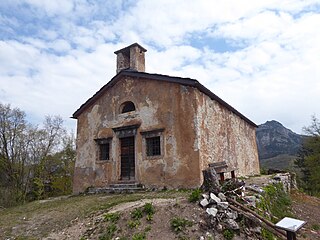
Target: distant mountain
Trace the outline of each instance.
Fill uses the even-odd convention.
[[[259,126],[256,131],[256,135],[259,157],[260,161],[264,159],[274,158],[279,155],[292,155],[290,156],[296,155],[301,146],[303,136],[293,132],[289,129],[285,128],[282,124],[276,121],[272,120],[260,125]]]

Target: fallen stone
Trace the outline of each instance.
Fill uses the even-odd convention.
[[[207,194],[202,194],[203,199],[205,199],[209,200],[209,195]]]
[[[238,215],[237,212],[233,211],[231,212],[227,212],[226,214],[227,218],[231,219],[235,219],[233,220],[237,219]]]
[[[240,228],[238,224],[235,220],[231,219],[226,219],[225,222],[226,227],[229,229],[235,230],[239,230]]]
[[[215,217],[218,211],[216,208],[207,208],[206,211],[208,214],[214,217]]]
[[[209,205],[209,201],[205,198],[200,201],[200,205],[203,207],[205,207]]]
[[[229,203],[227,202],[218,202],[217,205],[218,208],[221,209],[225,210],[228,209]]]
[[[221,201],[225,202],[226,201],[226,197],[221,191],[219,194],[218,192],[218,196],[221,200]]]
[[[221,199],[217,197],[214,193],[210,193],[210,199],[215,203],[221,202]]]

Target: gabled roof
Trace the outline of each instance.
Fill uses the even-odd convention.
[[[166,75],[146,73],[147,72],[140,72],[128,69],[124,69],[115,76],[105,85],[97,92],[83,104],[80,107],[71,117],[77,119],[80,114],[88,107],[92,105],[101,95],[103,95],[106,90],[110,88],[116,84],[118,80],[125,76],[136,78],[142,78],[154,80],[180,84],[186,86],[194,87],[208,96],[212,99],[218,102],[232,112],[253,126],[257,128],[257,125],[238,111],[209,90],[197,81],[198,80],[188,78],[176,77]]]

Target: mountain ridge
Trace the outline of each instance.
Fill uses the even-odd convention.
[[[274,157],[285,154],[290,155],[296,155],[301,147],[303,135],[298,134],[289,129],[285,127],[279,122],[275,120],[271,120],[259,125],[256,131],[256,137],[259,156],[260,161],[264,159],[274,158]]]

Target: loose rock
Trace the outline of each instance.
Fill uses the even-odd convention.
[[[226,197],[221,191],[219,194],[218,192],[218,196],[221,200],[221,201],[225,202],[226,201]]]
[[[208,206],[209,202],[209,201],[205,198],[201,200],[200,203],[201,206],[204,207]]]
[[[217,205],[218,208],[221,209],[226,210],[228,208],[229,204],[228,202],[218,202]]]
[[[217,215],[218,210],[215,208],[207,208],[206,211],[208,214],[214,217]]]
[[[210,193],[210,199],[215,203],[221,202],[221,199],[217,197],[214,193]]]

